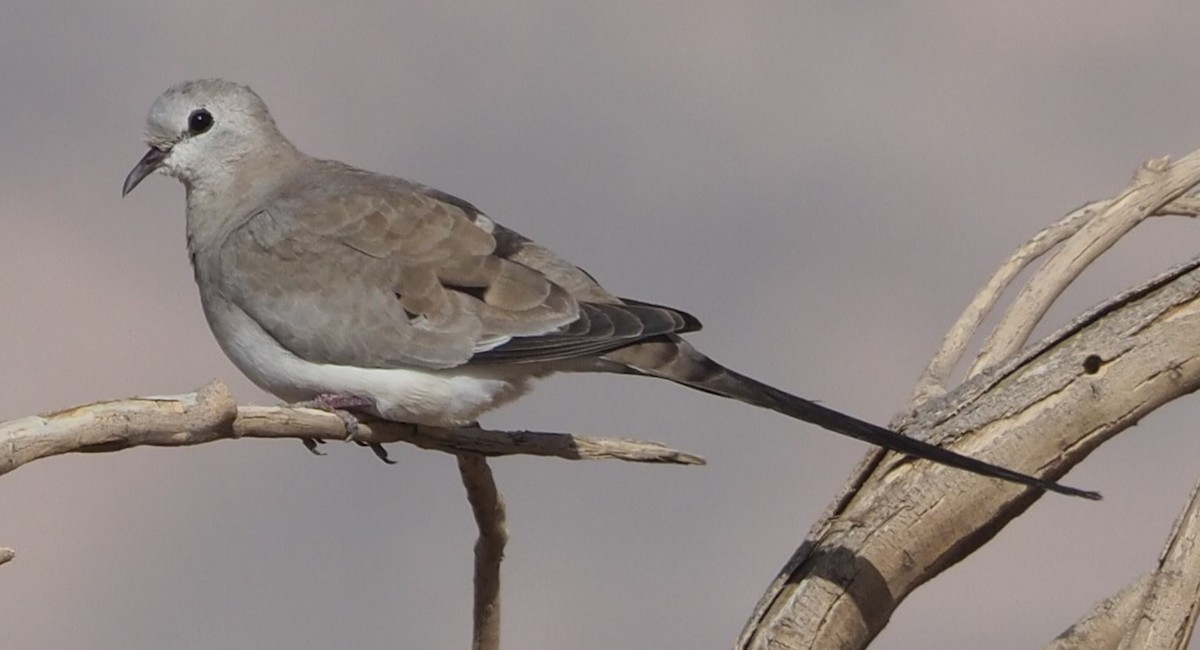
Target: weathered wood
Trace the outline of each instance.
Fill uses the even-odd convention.
[[[1196,200],[1179,195],[1200,180],[1200,151],[1172,165],[1160,160],[1148,163],[1119,198],[1087,205],[1038,237],[1062,243],[1058,254],[1031,280],[976,361],[967,381],[953,389],[944,385],[983,318],[1017,269],[1051,248],[1047,241],[1028,243],[999,273],[959,320],[915,390],[911,405],[893,422],[893,427],[993,463],[1056,480],[1101,444],[1158,407],[1200,387],[1200,259],[1191,261],[1095,308],[1037,344],[1018,350],[1046,307],[1095,256],[1147,215],[1192,213]],[[882,452],[871,452],[769,587],[734,645],[739,649],[864,648],[884,627],[894,611],[911,591],[975,551],[1041,496],[1038,492]]]

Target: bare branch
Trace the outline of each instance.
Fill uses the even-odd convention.
[[[669,448],[659,443],[621,438],[596,438],[563,433],[528,431],[499,431],[473,427],[447,428],[412,425],[374,419],[360,425],[356,441],[382,443],[405,442],[423,448],[456,454],[464,452],[482,454],[486,456],[527,455],[554,457],[570,460],[589,460],[612,459],[636,462],[694,465],[705,465],[704,458]],[[341,420],[324,411],[283,407],[246,406],[239,408],[234,428],[237,437],[346,439]]]
[[[1200,482],[1192,491],[1184,510],[1177,519],[1155,570],[1098,605],[1084,618],[1067,630],[1048,646],[1048,650],[1136,649],[1163,650],[1179,650],[1187,647],[1195,625],[1197,610],[1200,606],[1200,512]]]
[[[1179,197],[1155,212],[1154,216],[1178,216],[1193,217],[1200,216],[1200,197],[1190,194]]]
[[[346,437],[344,425],[335,415],[319,410],[284,407],[238,407],[227,387],[219,379],[196,393],[176,396],[135,398],[86,405],[43,416],[28,417],[0,423],[0,476],[34,459],[72,452],[107,452],[141,445],[164,446],[184,446],[240,437],[338,440]],[[621,439],[584,437],[561,433],[522,431],[498,431],[467,427],[456,429],[407,425],[373,420],[361,425],[356,440],[377,443],[407,442],[423,448],[459,453],[475,453],[491,456],[522,454],[556,457],[573,460],[615,459],[636,462],[701,465],[705,462],[699,456],[671,449],[658,443]]]
[[[1082,207],[1029,241],[997,272],[956,323],[915,389],[912,406],[894,420],[895,428],[925,433],[922,437],[990,461],[1049,478],[1058,478],[1102,443],[1159,406],[1200,386],[1200,260],[1194,260],[1098,307],[1040,343],[1018,354],[1032,329],[1065,286],[1124,233],[1150,214],[1200,214],[1200,202],[1180,195],[1200,179],[1200,151],[1170,166],[1164,161],[1149,162],[1122,196]],[[738,640],[736,648],[865,648],[910,591],[973,552],[1040,497],[1039,493],[876,451],[869,455],[764,594]],[[942,397],[950,375],[983,319],[1020,270],[1065,239],[1064,243],[1019,295],[992,335],[964,384]],[[1109,610],[1137,608],[1120,599]]]
[[[1098,201],[1080,207],[1055,223],[1044,229],[1023,245],[998,269],[959,317],[944,338],[941,349],[936,353],[917,383],[911,401],[914,407],[932,398],[944,395],[948,387],[949,378],[965,352],[968,344],[984,320],[1019,273],[1031,263],[1060,243],[1076,233],[1098,213],[1109,205],[1111,201]]]
[[[473,650],[498,650],[500,643],[500,568],[508,535],[505,506],[485,457],[478,454],[458,454],[457,459],[460,473],[474,516],[479,533],[475,549]]]
[[[1101,602],[1085,617],[1065,631],[1048,646],[1045,650],[1116,650],[1119,646],[1130,620],[1138,614],[1140,606],[1149,586],[1150,576],[1144,576],[1112,597]]]
[[[1128,622],[1130,627],[1120,647],[1124,649],[1175,650],[1187,648],[1196,622],[1197,610],[1200,605],[1200,482],[1194,489],[1184,510],[1177,521],[1156,570],[1152,575],[1139,611]]]
[[[214,382],[197,393],[179,396],[138,398],[76,407],[45,416],[33,416],[0,423],[0,476],[38,458],[79,451],[103,451],[141,445],[174,445],[197,444],[223,438],[233,437],[231,425],[237,413],[236,405],[227,388],[221,382]]]
[[[1020,355],[962,385],[945,399],[931,401],[901,424],[933,441],[954,441],[954,449],[998,464],[1056,479],[1103,442],[1163,404],[1200,387],[1200,260],[1195,260],[1098,307]],[[866,468],[818,523],[764,595],[738,641],[738,648],[862,648],[882,629],[899,603],[915,588],[973,552],[1040,497],[1040,493],[888,454]]]
[[[1200,181],[1200,151],[1195,151],[1171,165],[1167,159],[1149,160],[1137,173],[1130,187],[1067,241],[1018,294],[1009,310],[983,345],[981,353],[969,373],[969,377],[1016,354],[1057,297],[1086,267],[1136,225],[1182,195]]]
[[[1011,257],[1001,265],[962,313],[943,339],[942,345],[918,380],[910,400],[910,408],[915,408],[929,399],[943,396],[949,388],[950,377],[964,354],[970,341],[982,323],[1017,276],[1031,264],[1059,244],[1078,233],[1084,226],[1112,205],[1114,201],[1110,199],[1091,202],[1078,208],[1038,233],[1015,251]],[[1179,216],[1194,217],[1200,215],[1200,197],[1184,194],[1158,209],[1152,216]]]
[[[175,396],[135,398],[82,406],[47,415],[31,417],[0,423],[0,476],[36,459],[72,452],[109,452],[141,445],[183,446],[234,438],[346,439],[346,428],[340,417],[324,411],[286,407],[238,407],[225,383],[216,380],[196,393]],[[473,642],[476,650],[499,649],[500,601],[500,566],[507,537],[503,502],[484,457],[517,454],[549,456],[575,460],[616,459],[637,462],[703,465],[704,459],[651,442],[577,436],[561,433],[486,430],[476,427],[444,428],[407,425],[377,420],[361,424],[355,439],[367,443],[407,442],[417,446],[455,454],[480,533],[475,552],[475,622]],[[12,559],[13,551],[0,547],[0,565]]]

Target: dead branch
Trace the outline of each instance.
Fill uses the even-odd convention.
[[[1181,650],[1188,647],[1200,605],[1200,547],[1197,543],[1200,538],[1200,482],[1193,490],[1185,508],[1176,522],[1156,569],[1151,575],[1137,614],[1129,619],[1126,633],[1120,646],[1124,650]]]
[[[1073,625],[1047,646],[1047,650],[1117,650],[1129,622],[1138,612],[1149,585],[1149,576],[1145,576],[1122,590],[1117,594],[1097,604],[1089,614]]]
[[[1083,205],[1038,233],[1016,251],[993,275],[970,303],[944,337],[942,345],[916,383],[910,403],[913,407],[918,407],[927,400],[944,396],[948,390],[950,377],[982,323],[1018,275],[1034,262],[1063,242],[1077,234],[1084,226],[1113,206],[1114,200],[1100,200]],[[1152,216],[1181,216],[1194,217],[1200,214],[1200,199],[1192,195],[1178,197],[1154,212]],[[1064,278],[1069,283],[1075,276]]]
[[[1067,284],[1092,260],[1148,214],[1190,212],[1193,201],[1165,207],[1200,180],[1199,151],[1170,166],[1159,160],[1148,164],[1117,199],[1086,205],[1028,243],[1001,269],[957,323],[914,394],[913,403],[893,423],[898,429],[992,462],[1056,480],[1101,444],[1162,404],[1200,388],[1200,259],[1189,262],[1101,305],[1039,343],[1020,352],[1028,333]],[[910,591],[976,550],[1041,496],[1037,492],[889,454],[872,452],[768,588],[737,641],[736,648],[864,648],[883,627]],[[1049,242],[1067,236],[1060,250],[1019,294],[962,385],[937,397],[971,334],[1020,267],[1049,248]]]
[[[963,312],[944,338],[942,346],[932,359],[917,383],[910,401],[917,406],[930,399],[943,396],[948,389],[948,382],[952,373],[966,351],[968,344],[984,320],[1019,273],[1047,252],[1077,232],[1099,212],[1109,205],[1110,201],[1097,201],[1081,207],[1044,229],[1017,250],[992,276]]]
[[[1200,602],[1200,483],[1197,483],[1174,526],[1155,569],[1097,606],[1087,615],[1047,646],[1048,650],[1089,650],[1100,648],[1139,650],[1181,650],[1188,647]]]
[[[1012,356],[1026,343],[1030,334],[1065,288],[1088,266],[1134,227],[1192,188],[1200,179],[1200,151],[1196,151],[1172,164],[1165,158],[1148,161],[1137,173],[1131,185],[1069,239],[1026,285],[1014,300],[1005,316],[985,342],[969,374],[973,376],[981,370]]]

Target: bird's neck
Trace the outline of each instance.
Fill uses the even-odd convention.
[[[311,159],[285,141],[283,146],[257,150],[227,162],[218,169],[199,178],[183,179],[187,196],[187,238],[189,252],[193,258],[207,250],[217,248],[231,232],[250,218],[271,199],[270,194],[311,163]]]

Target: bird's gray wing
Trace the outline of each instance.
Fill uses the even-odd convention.
[[[488,223],[497,243],[495,254],[538,271],[557,285],[565,287],[579,301],[580,311],[578,318],[568,325],[540,335],[516,337],[491,349],[479,351],[471,358],[471,363],[526,363],[555,361],[602,354],[644,340],[667,334],[684,333],[701,329],[701,324],[694,316],[677,309],[615,296],[602,287],[590,274],[562,259],[546,248],[501,225]],[[488,219],[467,203],[463,208],[481,219]]]
[[[463,364],[476,353],[517,337],[543,334],[575,321],[579,311],[576,299],[537,271],[495,255],[496,240],[461,208],[402,180],[330,166],[286,184],[224,241],[220,253],[220,291],[288,350],[307,361],[370,368],[406,367],[446,368]]]
[[[555,360],[611,350],[643,338],[699,326],[693,318],[675,310],[638,303],[625,304],[602,289],[587,274],[512,231],[495,224],[467,202],[413,183],[321,162],[318,183],[301,177],[286,185],[227,238],[221,249],[221,291],[285,348],[307,361],[370,368],[412,367],[447,368],[469,363],[512,363]]]

